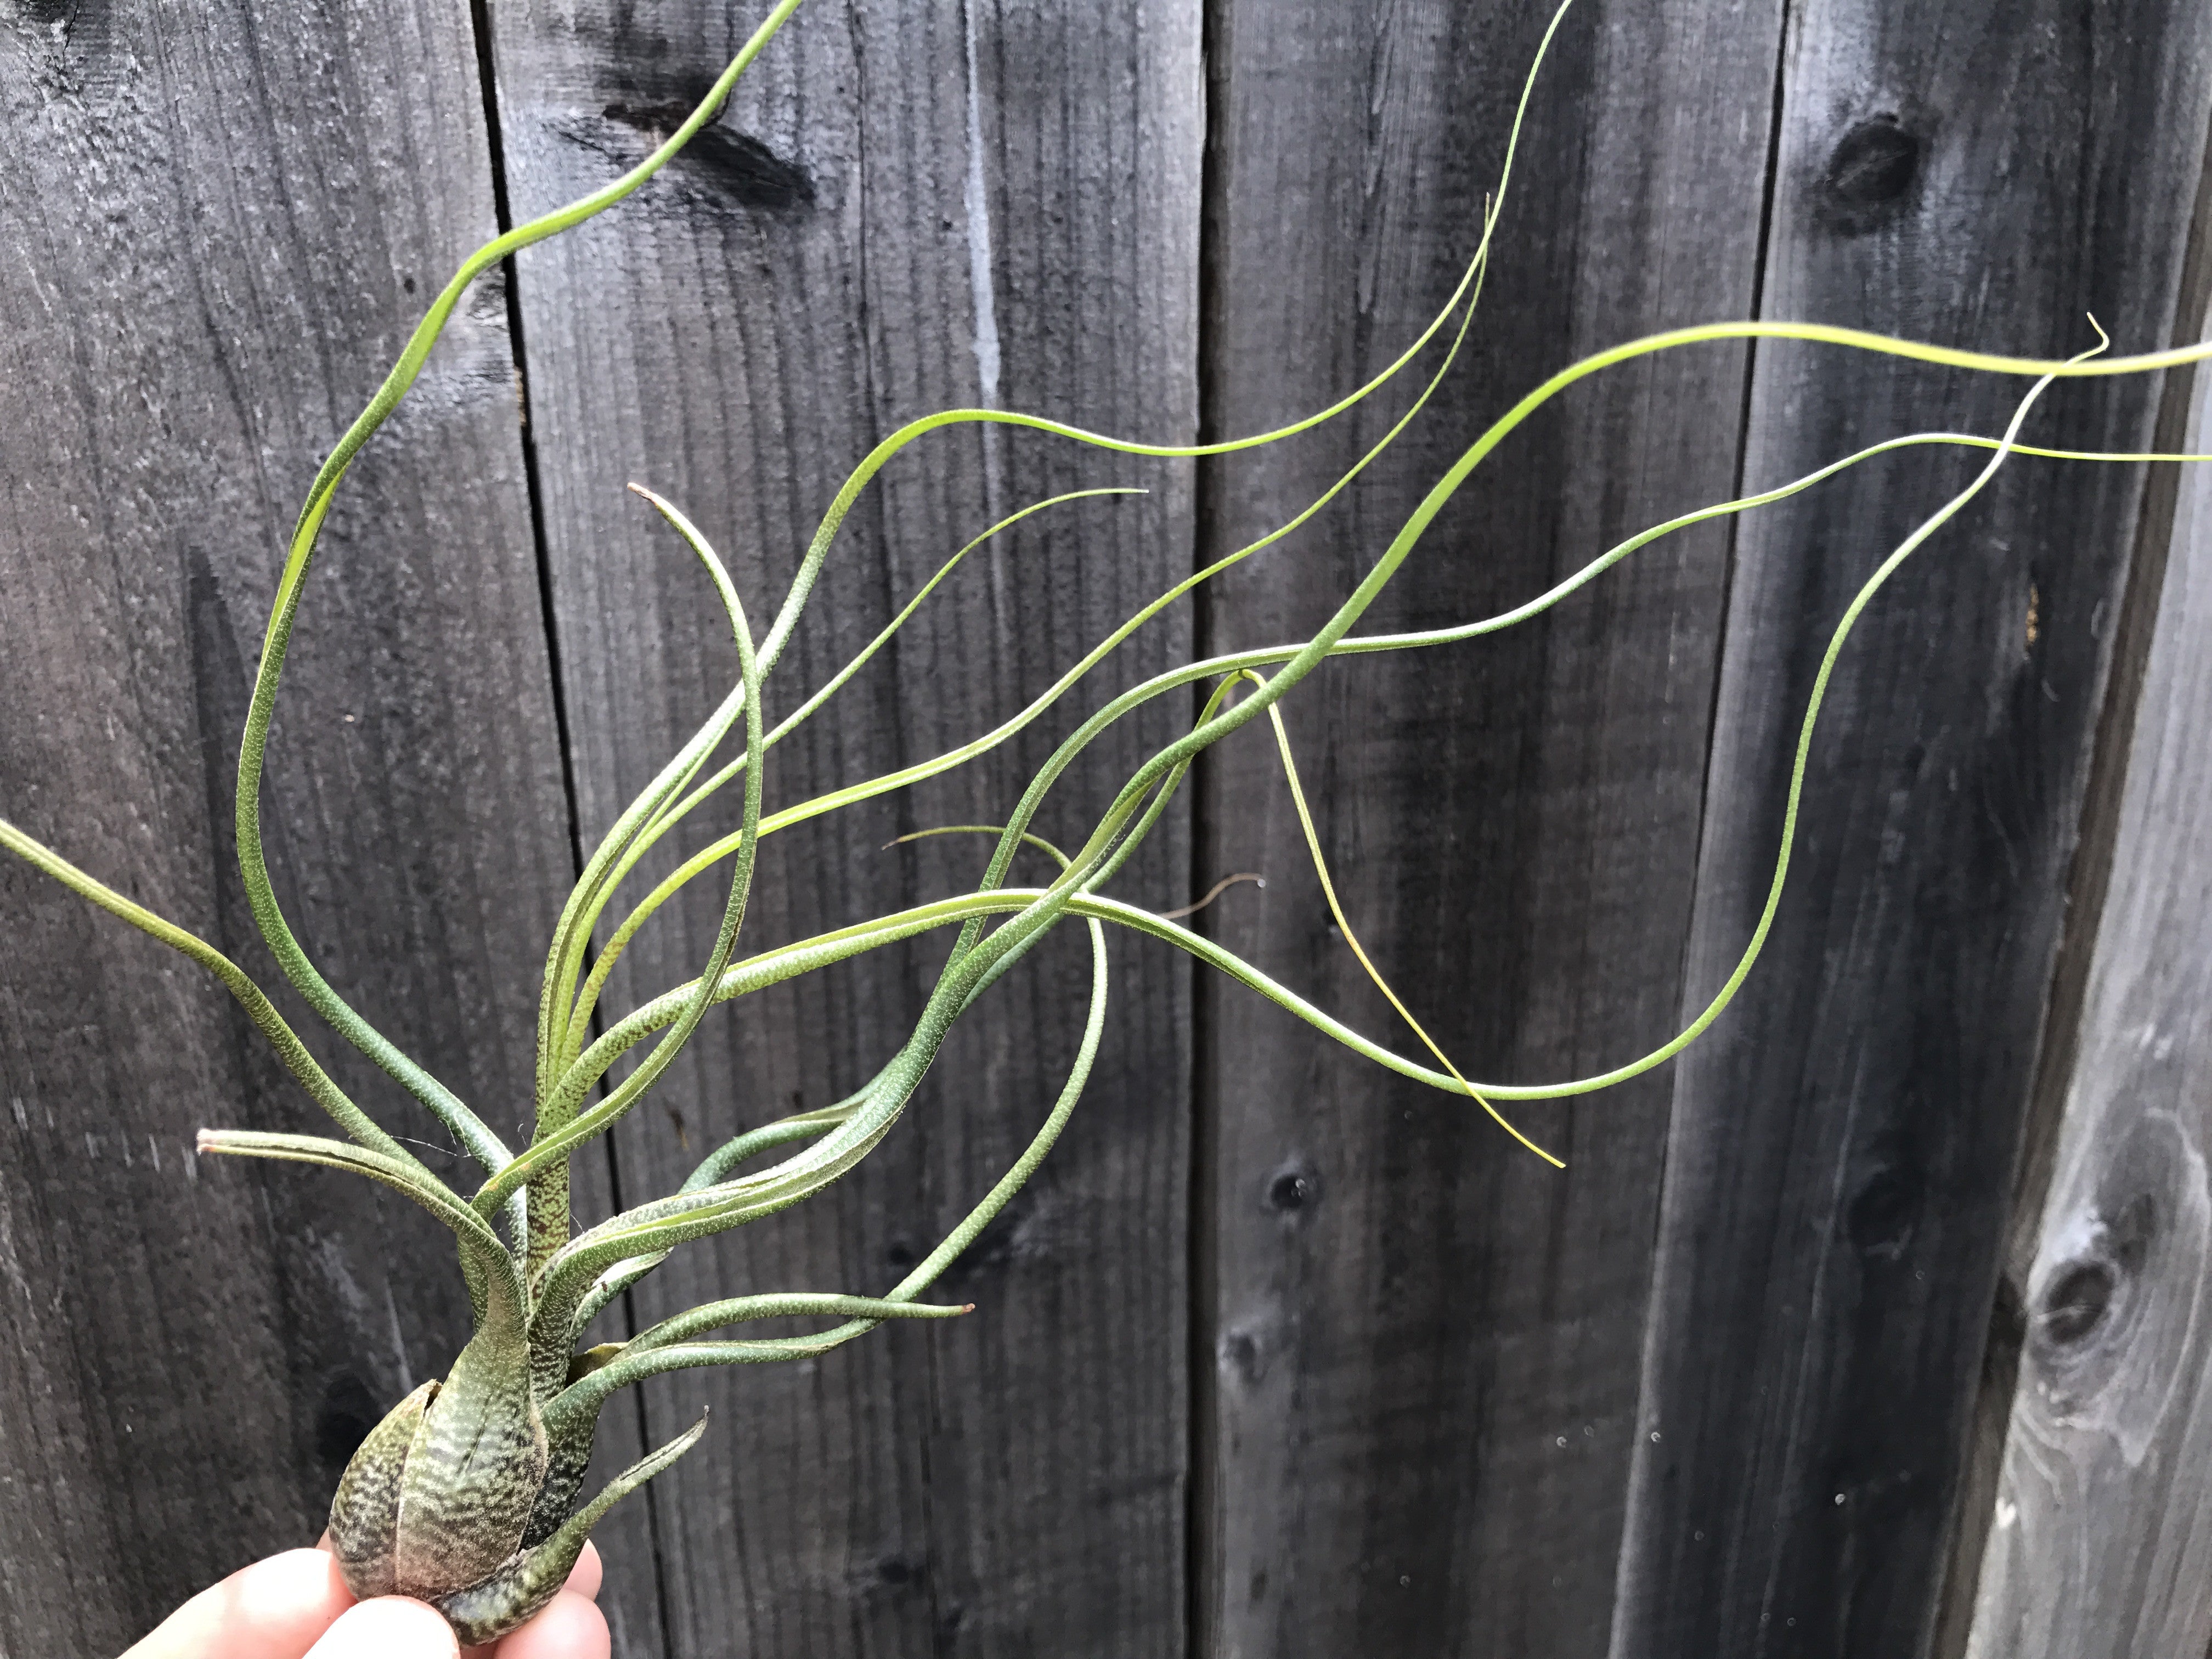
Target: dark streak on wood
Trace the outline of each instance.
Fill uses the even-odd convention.
[[[0,812],[279,984],[242,904],[228,830],[235,744],[285,535],[314,467],[394,357],[427,293],[491,228],[490,178],[465,27],[452,9],[392,3],[346,12],[218,4],[171,16],[46,3],[0,23],[0,240],[10,261],[0,322]],[[312,1541],[340,1467],[382,1408],[446,1363],[466,1330],[467,1311],[447,1235],[391,1194],[327,1173],[195,1160],[191,1134],[205,1123],[315,1130],[323,1123],[219,988],[195,969],[9,860],[0,869],[0,1651],[115,1652],[189,1593],[263,1553]],[[360,459],[333,520],[296,636],[264,803],[271,860],[289,914],[337,987],[507,1129],[530,1073],[531,970],[568,861],[503,316],[497,289],[471,298],[407,410]],[[403,1134],[434,1132],[289,999],[281,999],[343,1082]]]
[[[731,206],[770,212],[800,211],[815,204],[814,185],[804,169],[750,136],[710,125],[699,132],[647,189],[673,194],[688,206],[711,210]],[[647,106],[617,102],[606,105],[597,119],[579,116],[557,131],[564,139],[607,161],[617,173],[635,166],[689,117],[696,100]]]

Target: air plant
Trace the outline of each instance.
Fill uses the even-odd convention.
[[[882,441],[836,494],[767,631],[757,636],[735,585],[707,538],[672,504],[635,485],[702,564],[730,622],[738,672],[729,696],[604,836],[565,903],[543,970],[531,1143],[519,1152],[335,993],[297,942],[274,896],[259,832],[260,785],[279,679],[325,516],[353,459],[406,394],[468,285],[491,265],[612,206],[641,185],[711,119],[740,75],[799,6],[780,0],[690,115],[643,163],[588,197],[499,237],[471,255],[436,298],[377,393],[319,469],[289,543],[244,729],[235,803],[239,865],[258,931],[295,992],[434,1115],[484,1171],[474,1194],[456,1192],[337,1088],[263,992],[230,960],[0,819],[0,843],[102,908],[196,961],[222,980],[309,1095],[351,1139],[204,1130],[203,1152],[317,1164],[380,1181],[428,1210],[453,1231],[474,1313],[474,1333],[445,1375],[404,1399],[368,1436],[339,1480],[329,1522],[337,1559],[356,1595],[410,1594],[439,1607],[465,1644],[489,1641],[518,1626],[553,1596],[604,1512],[696,1443],[704,1420],[577,1504],[599,1408],[617,1389],[677,1368],[792,1360],[820,1354],[895,1318],[948,1318],[969,1310],[919,1299],[1036,1170],[1076,1106],[1102,1040],[1108,988],[1104,925],[1132,928],[1179,946],[1383,1066],[1475,1103],[1538,1156],[1496,1103],[1599,1091],[1662,1064],[1719,1017],[1756,961],[1783,893],[1807,756],[1827,680],[1853,625],[1889,575],[2016,454],[2106,461],[2196,459],[2033,449],[2016,441],[2034,401],[2055,377],[2148,372],[2212,356],[2212,345],[2109,360],[2044,362],[1958,351],[1816,325],[1738,321],[1677,330],[1628,343],[1565,368],[1500,416],[1441,477],[1325,626],[1307,641],[1194,662],[1124,691],[1077,727],[1035,775],[1005,823],[975,889],[740,959],[735,954],[763,836],[962,765],[1034,721],[1136,629],[1193,588],[1297,528],[1346,488],[1420,411],[1470,328],[1519,139],[1519,112],[1473,258],[1443,310],[1386,371],[1332,407],[1279,430],[1208,446],[1150,445],[1104,437],[1035,416],[969,408],[917,420]],[[1328,658],[1468,642],[1535,617],[1652,541],[1688,526],[1781,500],[1889,449],[1927,445],[1979,447],[1988,465],[1881,563],[1837,625],[1802,715],[1781,840],[1764,910],[1735,970],[1708,1006],[1668,1043],[1601,1075],[1546,1085],[1472,1083],[1430,1038],[1363,951],[1330,882],[1279,709],[1282,700]],[[1442,362],[1375,448],[1296,518],[1159,595],[1004,725],[934,759],[770,812],[763,763],[776,743],[825,705],[975,545],[1067,495],[1016,513],[961,550],[846,668],[771,726],[763,693],[850,507],[878,472],[911,442],[956,422],[1015,424],[1113,452],[1147,457],[1213,456],[1290,439],[1370,397],[1439,339]],[[1352,631],[1453,495],[1518,425],[1565,387],[1629,359],[1707,343],[1753,338],[1801,340],[2033,380],[2002,436],[1923,432],[1884,441],[1777,488],[1681,515],[1620,543],[1545,593],[1500,615],[1431,632],[1358,636]],[[956,1021],[1052,929],[1073,921],[1088,933],[1093,975],[1082,1042],[1065,1086],[1028,1149],[957,1228],[883,1295],[755,1294],[696,1307],[620,1342],[578,1348],[592,1317],[684,1242],[773,1214],[815,1194],[860,1162],[890,1132]],[[912,1034],[870,1081],[844,1102],[751,1128],[708,1156],[676,1193],[573,1232],[569,1158],[638,1104],[715,1005],[888,945],[957,925],[958,932]],[[1200,752],[1266,715],[1328,906],[1347,943],[1441,1069],[1405,1058],[1350,1028],[1200,934],[1103,890],[1157,822]],[[1132,775],[1079,848],[1062,854],[1030,831],[1047,793],[1106,728],[1155,698],[1210,684],[1197,723]],[[678,890],[726,861],[732,869],[722,922],[701,974],[592,1031],[610,970],[638,931]],[[638,860],[725,784],[742,780],[739,826],[698,851],[604,934],[607,908]],[[817,1334],[769,1340],[710,1337],[731,1325],[793,1316],[839,1321]],[[1049,853],[1059,873],[1042,888],[1007,885],[1011,860],[1025,844]],[[617,1060],[650,1039],[642,1063],[601,1094]],[[725,739],[742,729],[742,752],[707,776]],[[795,1146],[781,1161],[742,1174],[761,1155]]]

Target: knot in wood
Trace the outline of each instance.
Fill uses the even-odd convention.
[[[1850,235],[1869,231],[1899,217],[1910,207],[1920,172],[1924,144],[1918,135],[1902,125],[1895,114],[1884,113],[1856,124],[1837,142],[1821,173],[1816,194],[1818,216],[1829,228]]]

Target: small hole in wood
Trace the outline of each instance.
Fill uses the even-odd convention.
[[[1317,1206],[1322,1195],[1322,1184],[1317,1173],[1302,1157],[1293,1155],[1267,1176],[1263,1190],[1265,1205],[1270,1211],[1287,1220],[1300,1218]]]
[[[2040,1320],[2045,1338],[2057,1345],[2073,1346],[2086,1340],[2105,1320],[2117,1282],[2112,1267],[2100,1261],[2070,1264],[2057,1273],[2046,1293]]]

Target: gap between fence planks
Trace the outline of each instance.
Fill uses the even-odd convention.
[[[1514,1145],[1473,1105],[1382,1073],[1230,985],[1203,981],[1204,1254],[1199,1335],[1202,1570],[1194,1654],[1323,1659],[1350,1654],[1595,1656],[1607,1640],[1668,1091],[1662,1075],[1573,1105],[1517,1108],[1515,1116],[1569,1164],[1556,1172]],[[1469,1074],[1534,1081],[1607,1070],[1673,1035],[1726,575],[1725,526],[1655,544],[1544,619],[1495,640],[1325,667],[1285,708],[1349,920],[1416,1012]],[[1573,357],[1645,331],[1753,308],[1779,9],[1585,4],[1571,15],[1541,78],[1468,351],[1431,407],[1344,501],[1222,584],[1206,647],[1221,651],[1304,635],[1349,591],[1425,489],[1498,410]],[[1516,101],[1549,7],[1217,4],[1207,423],[1218,436],[1260,429],[1323,404],[1391,361],[1444,300],[1474,249]],[[1647,524],[1735,493],[1747,356],[1732,346],[1632,367],[1579,391],[1500,451],[1434,527],[1360,631],[1444,626],[1517,605]],[[1419,1050],[1331,928],[1271,743],[1256,730],[1207,757],[1200,871],[1265,871],[1199,920],[1224,943],[1405,1053]],[[1383,433],[1437,362],[1436,352],[1358,413],[1293,446],[1214,464],[1204,551],[1215,558],[1297,512]]]
[[[1723,1023],[1679,1064],[1644,1401],[1613,1652],[1890,1656],[1923,1652],[1930,1638],[2102,684],[2143,483],[2141,471],[2021,465],[1896,578],[1853,637],[1816,741],[1790,895],[1755,977]],[[2107,18],[2053,5],[1996,0],[1924,13],[1857,4],[1794,16],[1786,59],[1777,198],[1765,313],[2055,356],[2089,343],[2085,306],[2129,349],[2166,338],[2204,139],[2212,16],[2182,6]],[[1698,1007],[1735,961],[1764,895],[1803,697],[1833,619],[1863,574],[1976,463],[1870,468],[1747,526],[1736,566],[1686,1006]],[[1935,426],[1994,431],[2023,390],[1793,347],[1759,352],[1747,481],[1769,484],[1889,433]],[[2055,392],[2030,431],[2087,447],[2139,447],[2151,434],[2155,386]]]
[[[623,485],[639,478],[684,507],[727,557],[757,632],[766,628],[817,520],[848,469],[898,423],[944,407],[1002,404],[1157,441],[1188,441],[1194,425],[1199,58],[1195,16],[1176,3],[1038,9],[975,4],[805,7],[750,70],[723,115],[653,184],[600,222],[524,255],[519,275],[564,688],[586,836],[594,837],[728,688],[736,668],[719,606],[684,548]],[[1102,1656],[1173,1651],[1182,1629],[1188,968],[1169,952],[1116,939],[1109,1034],[1086,1099],[1048,1166],[941,1286],[978,1313],[923,1334],[889,1328],[818,1362],[672,1377],[644,1392],[649,1439],[664,1440],[711,1402],[714,1424],[697,1450],[605,1528],[612,1607],[636,1630],[622,1651],[653,1654],[658,1597],[672,1656],[989,1650]],[[887,470],[852,516],[767,696],[773,719],[833,673],[958,546],[1016,506],[1084,483],[1139,483],[1152,495],[1059,508],[973,556],[880,658],[767,763],[771,807],[936,754],[1007,717],[1121,619],[1189,568],[1189,463],[1142,463],[969,427],[933,437]],[[1072,929],[965,1019],[896,1131],[863,1167],[805,1208],[682,1250],[635,1297],[640,1318],[749,1290],[888,1288],[1013,1162],[1057,1093],[1081,1028],[1089,969]],[[628,165],[682,118],[753,21],[757,8],[501,5],[491,11],[504,146],[517,216],[544,210]],[[718,1011],[619,1141],[623,1199],[672,1190],[699,1158],[739,1128],[838,1098],[866,1079],[905,1037],[950,933]],[[1189,652],[1187,611],[1153,624],[1032,733],[953,776],[792,830],[768,843],[745,931],[755,949],[972,884],[990,852],[980,836],[883,849],[896,834],[939,823],[999,822],[1079,710]],[[615,1008],[697,971],[723,903],[716,878],[641,935],[611,988]],[[1188,718],[1170,699],[1056,790],[1039,830],[1077,838],[1123,777]],[[1140,903],[1185,902],[1188,809],[1177,808],[1121,884]],[[671,840],[687,851],[735,823],[735,789]]]
[[[229,951],[274,994],[342,1083],[398,1133],[442,1140],[434,1124],[306,1014],[260,947],[238,884],[229,823],[237,743],[285,538],[318,462],[368,398],[459,255],[493,234],[490,179],[466,18],[453,7],[368,0],[343,9],[223,3],[174,11],[64,4],[0,15],[0,811],[114,885]],[[327,1171],[194,1158],[192,1133],[204,1124],[329,1132],[220,988],[200,970],[9,859],[0,870],[0,1654],[118,1652],[187,1595],[260,1554],[312,1542],[344,1460],[389,1403],[447,1364],[469,1325],[450,1236],[390,1193]],[[504,316],[495,288],[465,307],[409,407],[359,460],[334,513],[295,639],[264,792],[264,824],[277,890],[310,956],[392,1036],[508,1132],[530,1077],[531,970],[570,864]]]

